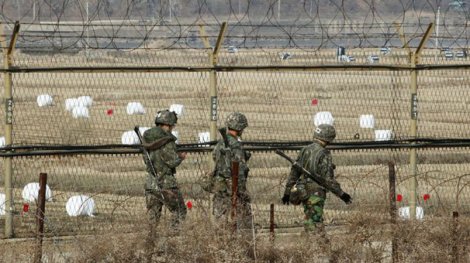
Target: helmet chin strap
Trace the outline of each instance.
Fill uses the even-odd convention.
[[[319,143],[323,146],[325,146],[329,143],[328,142],[321,140],[317,138],[313,138],[313,140],[318,142]]]

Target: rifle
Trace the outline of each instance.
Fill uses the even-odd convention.
[[[225,153],[226,159],[228,156],[230,160],[229,163],[231,166],[231,152],[229,144],[228,139],[226,132],[227,128],[225,127],[221,127],[223,128],[219,128],[219,132],[221,135],[223,139],[225,147],[226,155]],[[245,156],[245,161],[248,162],[248,161],[251,157],[251,153],[247,152],[249,151],[244,151]],[[248,174],[246,174],[246,177],[248,177]]]
[[[349,204],[352,202],[351,196],[340,189],[336,189],[336,188],[330,186],[326,180],[324,178],[317,175],[312,174],[298,163],[288,156],[285,153],[278,149],[276,149],[275,153],[286,159],[291,163],[293,167],[297,168],[299,170],[303,173],[309,176],[310,178],[321,186],[330,191],[346,203]]]
[[[238,162],[236,162],[232,163],[231,156],[231,151],[227,135],[227,129],[228,128],[224,127],[223,128],[219,128],[219,132],[223,138],[225,149],[224,148],[225,154],[225,160],[227,164],[230,169],[230,174],[232,178],[231,197],[231,217],[234,222],[235,222],[233,226],[234,230],[236,230],[237,225],[236,221],[237,215],[237,210],[238,188],[238,175],[239,167]]]
[[[218,130],[221,135],[223,139],[224,145],[224,149],[223,149],[225,160],[227,167],[231,167],[231,152],[227,135],[227,128],[225,127],[221,127],[223,128],[219,128]]]
[[[165,137],[162,138],[152,143],[148,144],[144,143],[142,136],[140,132],[139,126],[135,126],[134,130],[137,135],[140,142],[142,146],[141,149],[144,155],[144,159],[147,166],[149,166],[150,173],[157,179],[157,171],[151,160],[150,155],[147,149],[154,150],[158,149],[164,146],[168,142],[173,140],[173,138],[169,136]],[[165,198],[164,197],[161,191],[161,187],[160,187],[157,182],[156,189],[160,194],[162,198],[163,199]]]
[[[230,149],[229,146],[228,138],[226,132],[227,132],[226,127],[223,127],[218,129],[223,139],[225,148],[228,149]]]

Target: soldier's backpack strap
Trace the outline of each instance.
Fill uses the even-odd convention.
[[[317,171],[320,160],[320,158],[324,157],[326,154],[326,149],[322,149],[318,151],[317,152],[314,159],[314,173],[317,174],[319,173]]]

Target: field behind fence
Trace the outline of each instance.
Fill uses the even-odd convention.
[[[408,205],[410,173],[408,148],[362,148],[358,143],[377,144],[376,130],[391,130],[391,143],[410,138],[410,69],[388,68],[352,69],[351,64],[337,63],[335,49],[318,51],[292,50],[292,57],[284,61],[279,56],[280,50],[245,50],[234,54],[222,49],[217,70],[218,115],[217,126],[222,128],[226,115],[233,111],[242,111],[250,122],[242,140],[248,142],[270,142],[311,141],[316,113],[330,112],[338,132],[337,145],[332,148],[337,177],[343,188],[353,196],[354,204],[347,206],[333,196],[328,199],[325,216],[328,223],[341,225],[360,214],[387,221],[389,210],[389,162],[396,167],[396,194],[405,197],[398,203],[398,207]],[[18,146],[35,146],[29,153],[47,146],[75,146],[123,145],[123,134],[137,126],[152,127],[156,110],[167,108],[174,104],[185,105],[176,128],[180,144],[199,143],[199,133],[209,132],[210,108],[210,72],[205,67],[206,51],[195,50],[155,52],[138,50],[118,53],[97,51],[84,54],[50,56],[24,53],[19,50],[14,57],[13,64],[26,70],[12,73],[13,91],[13,143]],[[65,148],[63,153],[51,151],[13,158],[14,227],[17,238],[35,236],[35,204],[23,201],[22,190],[27,183],[37,182],[40,171],[48,174],[48,185],[52,191],[52,199],[46,203],[46,235],[55,236],[129,231],[146,221],[143,188],[146,174],[142,156],[136,152],[120,153],[124,148],[116,146],[112,151],[104,153],[73,154]],[[470,131],[467,117],[470,78],[466,68],[450,69],[418,70],[418,138],[436,139],[468,139]],[[470,197],[467,148],[447,146],[433,148],[423,147],[418,149],[417,197],[419,205],[424,208],[425,217],[448,217],[457,210],[465,219],[470,213],[469,201]],[[253,156],[249,162],[250,172],[248,187],[252,195],[255,221],[260,227],[269,227],[269,204],[275,204],[275,222],[280,227],[301,225],[303,215],[300,207],[282,206],[279,201],[289,170],[289,164],[269,149],[252,147]],[[210,147],[194,150],[176,172],[185,200],[193,202],[190,218],[196,215],[210,217],[209,195],[200,188],[200,181],[210,169],[209,157]],[[69,217],[65,209],[67,200],[78,193],[94,198],[96,206],[94,217]],[[439,50],[424,50],[422,63],[441,66],[468,63],[467,59],[448,61]],[[93,99],[86,116],[76,115],[66,109],[66,99],[88,96]],[[407,50],[393,49],[389,54],[380,54],[380,61],[391,66],[407,65]],[[359,64],[364,64],[369,55],[379,50],[349,50]],[[253,61],[268,61],[272,69],[237,69],[236,66],[247,66]],[[140,102],[146,111],[129,115],[126,108],[130,102]],[[40,94],[49,94],[54,102],[40,108],[37,101]],[[343,67],[336,70],[307,68],[310,65],[328,63]],[[373,115],[373,126],[361,127],[360,115]],[[175,69],[144,68],[150,66],[171,66]],[[5,124],[5,107],[1,107],[0,116]],[[112,67],[134,67],[123,72]],[[285,66],[307,66],[301,70]],[[289,155],[295,156],[296,150],[288,150]],[[78,66],[86,70],[66,69]],[[62,68],[56,72],[49,69]]]

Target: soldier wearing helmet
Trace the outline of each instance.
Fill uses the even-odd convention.
[[[245,128],[248,127],[248,121],[245,115],[241,113],[237,112],[233,112],[227,116],[226,123],[226,127],[230,130],[238,132],[238,136],[241,136],[242,133]]]
[[[186,157],[186,152],[176,152],[176,137],[171,133],[177,123],[177,113],[167,110],[162,110],[157,113],[155,121],[156,126],[144,132],[143,137],[144,143],[150,144],[163,138],[170,138],[169,142],[157,149],[149,150],[150,158],[157,173],[157,177],[153,176],[149,170],[145,186],[146,206],[148,210],[149,221],[153,230],[158,223],[161,216],[163,204],[173,213],[172,225],[177,226],[185,217],[187,212],[183,197],[180,191],[175,177],[176,169]]]
[[[323,210],[326,198],[327,190],[319,185],[306,175],[292,166],[282,199],[283,204],[293,203],[295,205],[302,204],[304,209],[305,217],[304,227],[307,232],[312,232],[317,233],[325,237],[323,225]],[[313,134],[313,143],[304,147],[300,151],[296,161],[312,174],[315,174],[326,179],[333,188],[341,189],[339,183],[335,180],[334,175],[335,164],[333,164],[331,154],[325,147],[336,138],[336,133],[335,129],[332,125],[326,124],[322,124],[316,127]]]
[[[157,126],[162,125],[167,125],[172,129],[177,123],[177,119],[178,121],[177,115],[175,112],[167,110],[163,110],[158,112],[155,118],[155,123]]]
[[[214,149],[212,154],[216,167],[214,178],[214,185],[212,191],[214,193],[213,206],[213,213],[216,219],[225,219],[231,207],[231,185],[232,181],[231,170],[231,164],[234,160],[239,163],[237,206],[237,213],[239,220],[239,226],[243,228],[247,228],[251,227],[252,218],[251,207],[251,199],[247,191],[246,186],[249,169],[247,165],[247,161],[252,155],[244,150],[240,141],[244,130],[248,127],[248,121],[244,114],[237,112],[233,112],[227,116],[226,123],[227,130],[226,135],[228,143],[228,147],[225,146],[224,140],[220,139]]]

